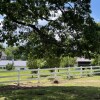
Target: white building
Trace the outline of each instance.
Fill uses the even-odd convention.
[[[0,68],[2,69],[6,68],[6,65],[9,64],[14,64],[15,70],[24,70],[28,69],[27,66],[27,61],[17,61],[5,60],[1,60],[0,63]]]
[[[92,61],[91,59],[87,59],[82,57],[83,58],[78,57],[76,61],[78,66],[90,66]]]

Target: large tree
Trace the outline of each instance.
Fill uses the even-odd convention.
[[[0,43],[0,59],[2,55],[2,51],[3,47]]]
[[[46,55],[51,55],[52,53],[57,56],[64,55],[79,56],[84,55],[88,56],[96,51],[97,51],[98,45],[97,41],[96,40],[98,36],[96,33],[97,28],[95,23],[91,17],[90,14],[91,13],[90,6],[90,1],[92,0],[0,0],[0,14],[4,16],[3,26],[1,31],[0,34],[0,42],[4,42],[6,39],[8,44],[12,45],[15,43],[18,45],[21,41],[22,45],[27,45],[22,47],[25,50],[29,50],[34,51],[33,53],[41,55],[42,57]],[[47,23],[40,26],[40,21],[45,22]],[[54,18],[50,17],[53,13],[54,17],[56,15],[58,16]]]

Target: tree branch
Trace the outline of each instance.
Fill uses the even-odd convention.
[[[73,9],[72,5],[71,4],[67,2],[68,5]]]
[[[26,26],[28,26],[32,28],[39,33],[41,33],[41,32],[36,26],[31,24],[27,24],[27,23],[16,20],[13,18],[11,20],[16,23]]]
[[[56,40],[56,39],[51,36],[50,36],[47,34],[46,34],[40,30],[34,25],[25,23],[26,22],[22,22],[14,19],[10,19],[14,22],[22,25],[31,27],[34,31],[35,30],[40,37],[42,41],[43,42],[47,44],[50,43],[52,43],[58,46],[61,46],[62,44]]]

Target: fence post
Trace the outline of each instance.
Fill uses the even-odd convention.
[[[56,81],[57,75],[57,68],[55,66],[54,73],[54,78]]]
[[[81,79],[83,77],[83,73],[82,66],[79,67],[81,67],[80,74]]]
[[[38,68],[38,83],[40,83],[40,68]]]
[[[91,68],[91,77],[93,74],[93,70],[92,66],[90,66]]]
[[[18,71],[18,82],[17,84],[19,87],[20,83],[20,68]]]
[[[68,67],[68,79],[70,79],[70,67]]]

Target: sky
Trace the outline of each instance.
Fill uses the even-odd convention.
[[[96,22],[100,22],[100,0],[91,0],[91,8],[92,12],[91,15],[94,19]]]

